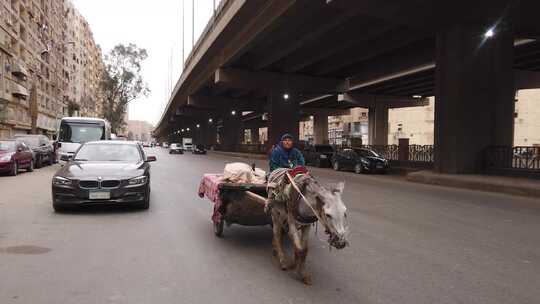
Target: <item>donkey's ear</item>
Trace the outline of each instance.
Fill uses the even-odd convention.
[[[332,191],[334,193],[341,193],[339,194],[343,193],[344,188],[345,184],[344,182],[341,182],[337,183]]]

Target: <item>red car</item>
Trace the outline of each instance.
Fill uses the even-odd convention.
[[[32,172],[34,168],[34,162],[32,152],[28,146],[21,141],[15,140],[0,140],[0,173],[7,173],[13,176],[18,174],[19,169],[26,169],[27,171]]]

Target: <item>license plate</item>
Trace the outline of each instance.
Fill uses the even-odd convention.
[[[106,191],[93,191],[89,192],[89,199],[94,200],[106,200],[110,199],[110,192]]]
[[[381,164],[377,164],[376,168],[378,169],[382,169],[383,167],[383,165]]]

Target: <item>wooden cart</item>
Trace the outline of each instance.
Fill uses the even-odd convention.
[[[215,204],[212,216],[212,220],[215,236],[222,237],[225,224],[228,226],[235,224],[247,226],[258,226],[271,224],[271,217],[264,212],[264,207],[267,195],[266,184],[227,183],[220,181],[220,175],[216,174],[204,174],[199,190],[199,197],[206,197]]]

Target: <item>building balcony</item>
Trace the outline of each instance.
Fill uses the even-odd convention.
[[[12,95],[21,99],[27,100],[26,99],[28,98],[29,94],[28,89],[23,86],[17,83],[13,82],[12,81],[11,86]]]

